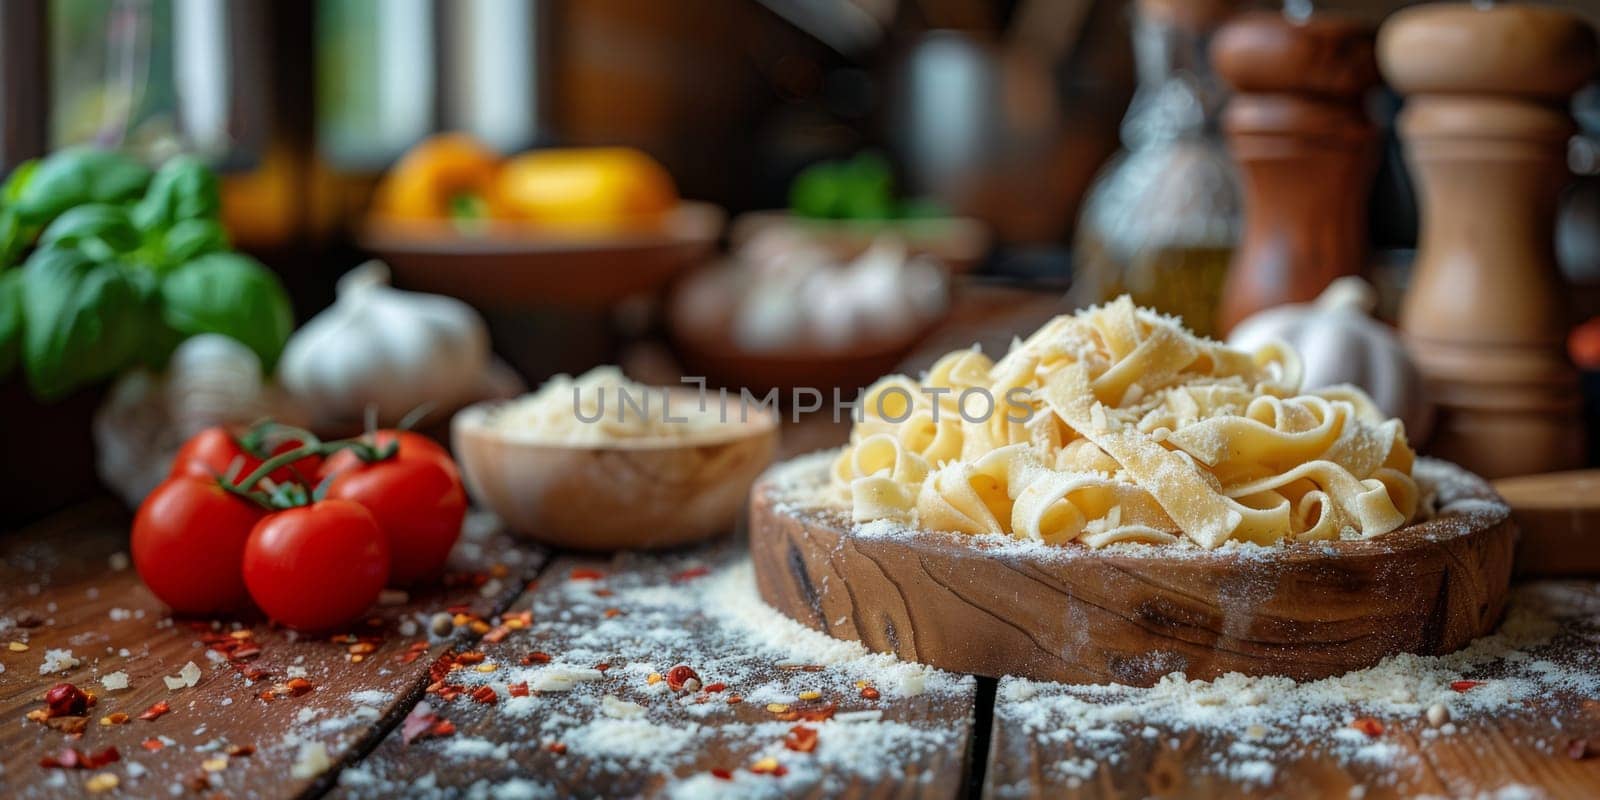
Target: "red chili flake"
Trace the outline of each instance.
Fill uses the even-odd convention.
[[[157,719],[171,710],[167,702],[161,701],[152,705],[139,715],[139,719],[148,721],[152,721]]]
[[[293,678],[286,683],[285,686],[289,695],[294,697],[298,697],[308,693],[314,689],[314,685],[304,678]]]
[[[88,709],[93,703],[92,698],[71,683],[58,683],[48,690],[45,697],[49,717],[70,716],[80,716],[86,714]]]
[[[431,706],[425,702],[417,704],[402,722],[401,728],[402,742],[408,745],[416,739],[428,736],[443,736],[454,732],[453,726],[433,712]],[[440,726],[450,726],[449,731],[444,733],[440,732]]]
[[[597,597],[609,597],[614,596],[614,592],[608,588],[600,587],[592,590],[592,594]]]
[[[690,568],[679,572],[672,577],[675,582],[682,582],[692,580],[707,575],[710,571],[707,566],[702,565]]]
[[[524,697],[529,696],[529,688],[526,682],[521,682],[508,685],[508,695],[514,697]]]
[[[593,668],[598,671],[603,673],[609,670],[611,666],[610,664],[605,662],[594,664]]]
[[[271,676],[270,672],[266,670],[257,668],[241,669],[241,675],[249,682],[253,682],[261,680]]]
[[[600,580],[605,578],[605,573],[595,569],[589,568],[573,568],[569,574],[569,580]]]
[[[158,738],[151,737],[143,741],[141,745],[145,750],[153,752],[161,750],[165,745],[163,741]]]
[[[865,699],[872,700],[878,700],[881,696],[879,690],[871,686],[867,686],[860,689],[860,696]]]
[[[82,761],[84,768],[89,769],[97,768],[106,764],[113,763],[120,761],[120,753],[115,746],[110,746]]]
[[[229,655],[231,660],[240,661],[252,659],[259,656],[262,651],[261,647],[257,645],[251,644],[235,648]]]
[[[438,737],[452,736],[456,731],[456,728],[453,723],[448,720],[441,720],[432,727],[431,734]]]
[[[256,748],[249,744],[231,745],[225,752],[231,757],[247,757],[252,755],[256,752]]]
[[[679,664],[671,668],[664,676],[669,689],[673,691],[698,691],[701,686],[700,676],[688,665]]]
[[[74,748],[64,748],[55,755],[42,757],[38,765],[45,768],[75,769],[80,766],[82,756]]]
[[[455,662],[464,665],[472,665],[484,662],[487,656],[481,651],[468,651],[460,654],[455,657]]]
[[[825,721],[831,719],[835,714],[837,708],[836,704],[831,702],[823,706],[809,709],[799,709],[795,712],[799,719],[815,722]]]
[[[549,654],[539,651],[534,651],[525,656],[521,660],[521,664],[525,666],[536,664],[541,664],[548,663],[553,659]]]
[[[473,691],[470,697],[475,701],[484,704],[493,704],[497,702],[498,696],[492,686],[484,685]]]
[[[733,780],[733,775],[731,771],[723,768],[714,768],[709,771],[714,777],[723,780],[729,781]]]
[[[87,726],[88,716],[68,716],[64,717],[47,718],[43,721],[49,728],[70,736],[77,737],[82,735]]]
[[[72,748],[64,748],[53,756],[46,756],[39,761],[40,767],[49,768],[72,769],[95,769],[104,765],[120,761],[120,753],[116,747],[112,746],[91,755],[82,753]]]
[[[737,694],[733,694],[728,696],[726,702],[729,704],[737,704],[742,702],[743,700],[742,696]]]
[[[1351,723],[1351,727],[1372,738],[1376,738],[1380,736],[1384,733],[1384,727],[1381,722],[1371,717],[1359,717]]]
[[[549,752],[559,755],[565,754],[567,751],[567,745],[561,742],[552,742],[545,746]]]
[[[815,750],[818,738],[818,732],[815,728],[811,728],[804,725],[796,725],[790,729],[784,740],[784,744],[787,749],[799,752],[809,753]]]
[[[1575,738],[1569,741],[1566,750],[1568,757],[1574,760],[1582,760],[1587,758],[1593,754],[1589,740],[1584,738]]]
[[[487,643],[497,643],[503,641],[510,633],[512,630],[502,625],[492,629],[487,633],[483,635],[482,640]]]
[[[705,686],[704,691],[708,693],[715,693],[723,691],[727,688],[726,684],[723,682],[715,682]]]
[[[1459,693],[1464,693],[1478,686],[1483,685],[1484,681],[1470,680],[1456,680],[1449,685],[1451,689]]]
[[[604,618],[614,618],[619,616],[623,613],[620,609],[612,607],[614,608],[607,608],[604,612]]]

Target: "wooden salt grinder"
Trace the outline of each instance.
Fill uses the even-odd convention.
[[[1245,222],[1242,240],[1230,263],[1218,314],[1219,328],[1224,332],[1255,311],[1286,303],[1311,301],[1337,277],[1359,273],[1364,265],[1366,200],[1377,162],[1377,135],[1363,108],[1363,95],[1379,81],[1371,25],[1326,14],[1296,22],[1279,13],[1262,11],[1241,15],[1223,26],[1211,46],[1212,61],[1219,74],[1237,91],[1224,112],[1222,123],[1232,153],[1240,168],[1245,198]]]
[[[1409,96],[1398,122],[1410,165],[1418,180],[1422,227],[1411,285],[1402,307],[1401,328],[1440,411],[1430,452],[1490,477],[1569,469],[1584,463],[1584,442],[1576,374],[1562,346],[1570,323],[1554,255],[1553,227],[1557,195],[1569,177],[1565,156],[1574,128],[1566,110],[1571,95],[1595,72],[1595,31],[1573,14],[1549,8],[1523,5],[1434,4],[1409,8],[1392,15],[1379,32],[1378,53],[1387,82]]]

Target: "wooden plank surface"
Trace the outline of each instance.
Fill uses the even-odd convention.
[[[477,617],[489,617],[510,602],[544,558],[538,551],[514,544],[479,517],[458,547],[447,584],[374,610],[373,618],[337,640],[300,638],[255,619],[241,624],[171,619],[126,563],[128,514],[106,501],[0,539],[0,757],[0,797],[75,797],[114,778],[117,790],[125,795],[158,796],[195,791],[237,797],[287,797],[313,792],[334,778],[331,766],[368,748],[421,694],[429,664],[448,645],[428,640],[427,618],[448,606]],[[51,685],[66,681],[97,696],[80,735],[28,718]],[[93,769],[46,769],[39,761],[68,747],[93,756],[114,746],[121,760]],[[201,672],[194,686],[169,689],[162,677],[177,676],[191,661]],[[78,663],[62,670],[43,670],[51,650],[68,650]],[[129,688],[111,691],[100,682],[107,674],[126,672]],[[151,721],[138,718],[156,702],[166,702],[171,711]],[[129,715],[120,725],[100,723],[115,714]],[[302,675],[310,690],[288,683]],[[456,635],[475,637],[465,624]]]
[[[1122,797],[1441,796],[1600,797],[1600,612],[1600,585],[1547,582],[1518,587],[1503,631],[1454,655],[1435,658],[1402,657],[1367,671],[1298,686],[1282,680],[1165,683],[1151,689],[1064,686],[1006,679],[998,687],[985,795],[989,797]],[[1450,720],[1438,726],[1427,718],[1433,704],[1444,706]]]
[[[441,795],[502,792],[512,796],[953,797],[961,790],[973,734],[975,681],[866,654],[860,647],[820,638],[759,604],[742,541],[726,541],[695,550],[663,555],[621,554],[612,559],[562,558],[551,565],[534,591],[514,608],[530,614],[530,625],[490,644],[441,681],[462,689],[449,701],[436,691],[427,698],[433,712],[455,725],[454,735],[406,742],[397,730],[364,762],[343,772],[336,795],[379,798],[405,790]],[[671,669],[680,664],[695,670],[701,690],[673,688]],[[560,676],[579,675],[566,687]]]

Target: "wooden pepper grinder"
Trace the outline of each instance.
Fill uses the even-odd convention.
[[[1363,95],[1378,82],[1372,26],[1327,14],[1296,20],[1275,12],[1256,12],[1239,16],[1220,29],[1210,51],[1217,72],[1238,91],[1224,111],[1222,126],[1243,178],[1245,221],[1242,240],[1230,263],[1217,319],[1223,333],[1249,315],[1271,306],[1312,300],[1337,277],[1359,273],[1364,265],[1366,200],[1377,163],[1377,134],[1363,107]]]
[[[1577,377],[1562,348],[1570,322],[1554,255],[1553,228],[1558,193],[1569,177],[1565,157],[1574,128],[1566,109],[1571,95],[1594,73],[1596,53],[1595,31],[1575,15],[1550,8],[1521,5],[1478,6],[1452,3],[1412,7],[1392,15],[1379,32],[1378,54],[1387,82],[1409,96],[1398,122],[1410,165],[1418,180],[1422,222],[1411,285],[1402,307],[1401,327],[1440,411],[1430,452],[1492,477],[1565,469],[1584,463],[1584,444]]]

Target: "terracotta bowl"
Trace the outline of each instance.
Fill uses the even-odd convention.
[[[675,547],[731,531],[744,508],[752,482],[774,460],[778,444],[778,415],[772,408],[750,408],[742,420],[739,407],[729,407],[727,423],[692,438],[622,440],[602,447],[541,441],[536,432],[498,430],[488,426],[487,419],[499,403],[482,403],[460,411],[452,422],[453,448],[473,498],[499,515],[511,530],[526,538],[558,547],[590,551]],[[674,391],[673,405],[687,409],[699,401],[694,391]]]
[[[989,248],[990,234],[988,227],[976,218],[951,217],[905,220],[834,220],[798,218],[782,210],[750,211],[736,218],[730,226],[729,237],[733,250],[763,232],[776,228],[801,233],[820,243],[840,258],[854,258],[866,250],[879,234],[892,233],[902,238],[913,253],[928,255],[943,263],[953,273],[969,272],[980,263]]]
[[[688,373],[706,377],[712,384],[732,388],[747,388],[757,394],[777,388],[787,401],[787,392],[799,387],[814,388],[825,393],[837,388],[844,399],[854,399],[856,390],[866,387],[882,376],[896,372],[898,366],[937,323],[931,323],[906,336],[887,341],[869,342],[854,348],[839,351],[813,347],[796,347],[760,352],[747,351],[733,344],[729,335],[717,336],[689,325],[675,325],[671,333],[674,346]]]
[[[551,232],[511,222],[496,222],[469,236],[451,224],[372,219],[358,232],[358,244],[388,262],[403,288],[454,296],[485,309],[516,309],[553,306],[603,308],[631,295],[658,290],[684,269],[700,262],[712,251],[726,217],[721,208],[706,203],[684,202],[664,218],[659,228],[589,233]]]

